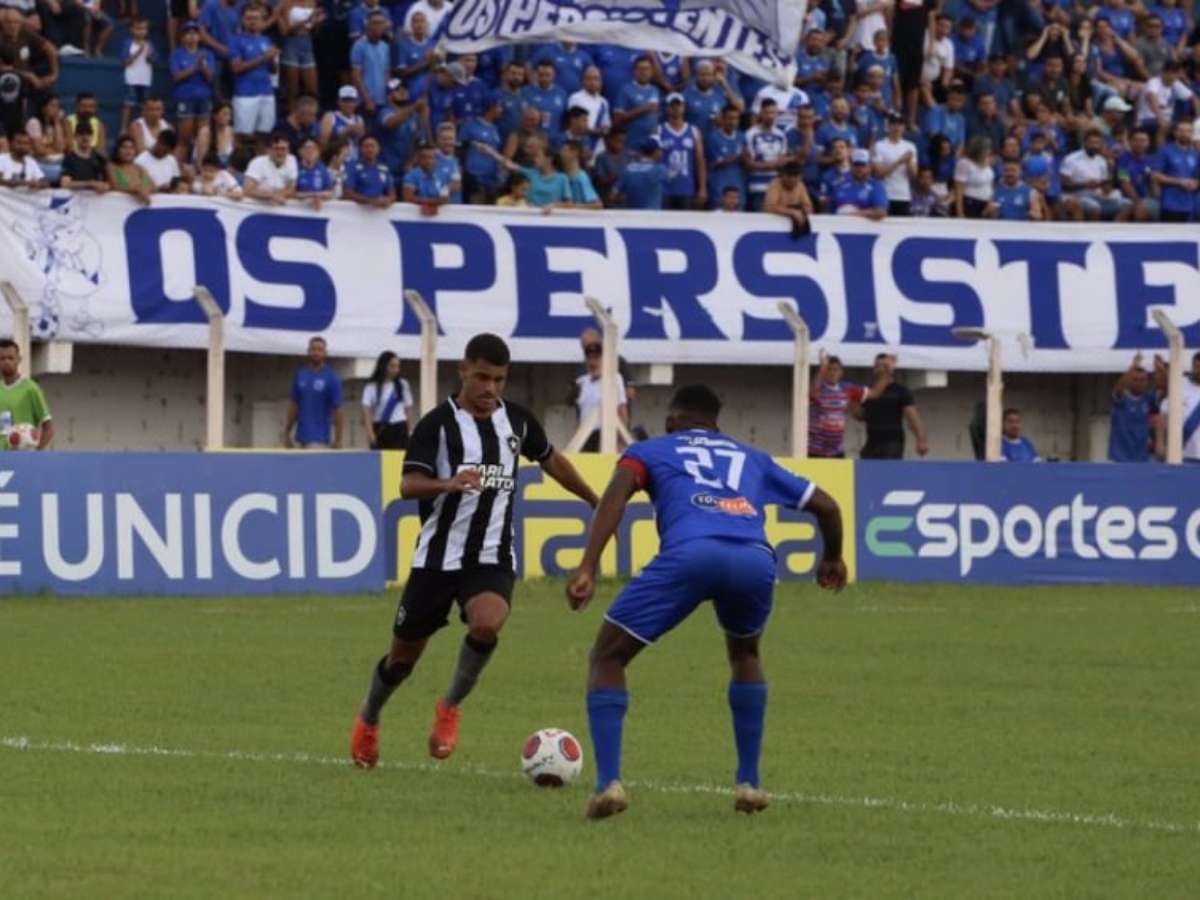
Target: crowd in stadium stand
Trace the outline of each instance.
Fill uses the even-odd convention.
[[[455,56],[442,53],[433,36],[451,0],[277,0],[171,0],[162,34],[139,16],[135,0],[0,0],[0,184],[124,191],[146,202],[155,191],[180,191],[272,202],[346,200],[374,207],[414,201],[433,214],[440,205],[461,203],[562,208],[765,210],[791,218],[797,236],[807,232],[809,213],[1048,220],[1187,221],[1200,219],[1200,30],[1183,0],[1085,2],[1070,0],[812,0],[798,49],[796,84],[786,89],[749,78],[718,59],[691,59],[611,45],[537,44]],[[107,134],[93,95],[55,96],[61,57],[107,53],[119,58],[125,98],[118,135]],[[169,71],[166,92],[154,92],[156,68]]]

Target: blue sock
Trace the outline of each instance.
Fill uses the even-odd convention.
[[[588,692],[587,698],[590,732],[596,760],[596,790],[601,791],[611,782],[620,778],[621,751],[623,722],[628,703],[628,695],[625,689],[596,689]]]
[[[765,682],[747,682],[731,681],[728,690],[728,701],[731,709],[738,760],[735,784],[748,783],[755,787],[759,787],[759,774],[758,767],[761,749],[767,698],[767,686]]]

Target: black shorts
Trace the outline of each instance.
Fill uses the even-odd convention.
[[[399,450],[406,449],[408,441],[408,427],[407,422],[385,424],[379,423],[374,424],[376,440],[371,449],[378,450],[394,449]]]
[[[483,593],[496,593],[511,605],[515,576],[512,570],[504,566],[486,565],[458,571],[445,571],[413,568],[404,589],[393,626],[394,636],[402,640],[413,641],[424,640],[448,624],[449,613],[456,600],[461,610],[469,600]]]

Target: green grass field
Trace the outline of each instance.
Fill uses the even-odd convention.
[[[733,760],[721,638],[707,610],[636,661],[631,671],[625,762],[631,809],[618,819],[587,823],[581,816],[592,773],[590,754],[581,783],[561,791],[538,790],[520,778],[518,756],[524,736],[539,726],[564,726],[588,743],[582,692],[586,652],[615,584],[583,616],[566,613],[557,581],[523,585],[497,657],[464,710],[460,751],[446,763],[431,765],[424,748],[433,702],[448,680],[462,629],[444,631],[384,714],[381,768],[365,773],[345,763],[348,729],[375,659],[387,645],[394,596],[257,600],[0,600],[0,898],[379,897],[401,898],[682,897],[1091,897],[1194,898],[1200,895],[1200,607],[1196,592],[1124,588],[995,589],[866,585],[832,597],[805,586],[781,588],[763,656],[772,683],[763,774],[776,802],[759,817],[735,816],[728,792]]]

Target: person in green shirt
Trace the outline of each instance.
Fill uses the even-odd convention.
[[[0,338],[0,429],[6,438],[13,428],[20,425],[28,425],[41,430],[37,450],[46,450],[53,440],[54,431],[48,406],[40,387],[31,379],[24,377],[20,374],[21,355],[15,340]],[[3,449],[13,449],[12,444],[7,440],[3,440]]]

